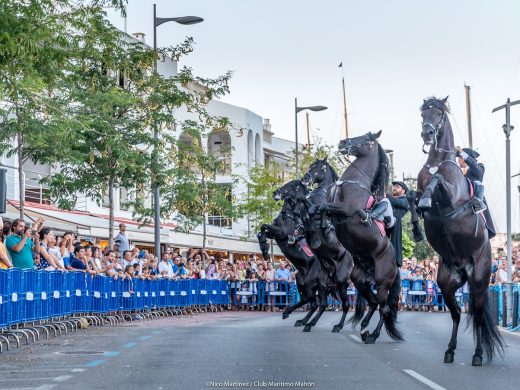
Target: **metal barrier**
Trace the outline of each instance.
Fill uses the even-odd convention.
[[[508,319],[508,284],[504,283],[505,284],[496,284],[489,287],[488,300],[490,305],[492,317],[496,324],[514,331],[520,331],[520,304],[519,300],[520,288],[520,283],[512,283],[512,297],[511,317]]]
[[[48,338],[50,329],[55,334],[80,328],[80,321],[77,315],[87,318],[92,325],[113,324],[125,318],[130,320],[186,313],[196,311],[221,310],[230,303],[230,290],[228,282],[216,280],[145,280],[135,279],[115,280],[110,277],[96,275],[92,276],[82,272],[73,272],[9,269],[0,271],[0,351],[14,339],[18,346],[23,338],[27,341],[39,339],[40,330],[45,331]]]

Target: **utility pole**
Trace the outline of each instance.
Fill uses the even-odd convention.
[[[511,222],[511,172],[510,149],[510,134],[514,127],[510,124],[510,108],[515,105],[520,104],[520,99],[512,103],[508,97],[506,104],[493,109],[492,113],[505,109],[506,113],[506,122],[503,126],[503,130],[506,136],[506,204],[507,226],[507,279],[508,277],[507,286],[507,319],[512,318],[512,297],[513,293],[512,288],[512,245]]]
[[[464,87],[465,87],[466,97],[466,111],[467,115],[468,131],[468,144],[469,148],[473,148],[472,131],[471,109],[470,100],[470,86],[465,84]]]

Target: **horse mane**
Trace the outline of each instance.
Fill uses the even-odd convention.
[[[378,142],[378,148],[379,166],[371,186],[371,190],[377,199],[381,199],[385,196],[387,189],[389,177],[389,163],[388,158],[382,146]]]
[[[424,99],[423,103],[421,106],[420,110],[421,112],[427,109],[431,106],[432,106],[441,110],[445,113],[450,113],[450,109],[446,99],[442,99],[442,100],[438,99],[435,97],[431,97]]]
[[[338,174],[337,174],[332,166],[327,161],[328,168],[331,172],[333,176],[335,182],[336,181],[340,178],[339,177]]]

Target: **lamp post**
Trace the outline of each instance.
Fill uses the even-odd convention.
[[[322,111],[327,109],[327,107],[325,106],[314,106],[298,107],[297,102],[297,98],[295,98],[295,144],[296,152],[295,156],[296,170],[296,176],[298,179],[299,175],[299,158],[298,131],[298,118],[297,114],[302,111],[304,110],[317,111]]]
[[[506,115],[506,123],[502,126],[506,137],[506,206],[507,228],[507,308],[507,317],[508,319],[512,318],[512,302],[513,304],[512,296],[513,292],[512,283],[512,245],[511,222],[511,172],[510,149],[510,134],[514,127],[510,122],[510,110],[512,106],[520,104],[520,100],[512,102],[509,97],[504,105],[497,107],[492,110],[492,113],[505,109]]]
[[[157,51],[157,36],[156,31],[157,27],[164,23],[172,21],[184,25],[196,24],[201,22],[205,19],[194,16],[190,16],[166,18],[160,18],[156,16],[156,4],[153,4],[153,47],[155,54]],[[161,256],[160,235],[160,189],[158,183],[155,183],[154,187],[154,236],[155,254],[160,260]],[[154,140],[157,142],[159,138],[158,128],[154,125],[153,131],[154,133]],[[154,153],[154,167],[156,171],[158,166],[157,161],[158,157],[156,151]],[[154,71],[157,72],[157,57],[154,63]]]

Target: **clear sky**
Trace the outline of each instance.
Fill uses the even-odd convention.
[[[520,0],[435,0],[325,0],[321,1],[299,0],[156,0],[159,17],[194,15],[204,17],[204,23],[190,26],[168,23],[158,27],[158,46],[178,43],[187,35],[194,37],[196,44],[195,52],[182,60],[180,64],[191,67],[200,76],[215,76],[234,70],[230,94],[223,101],[245,107],[271,121],[273,130],[278,137],[294,139],[294,97],[298,98],[299,105],[327,105],[329,110],[309,115],[313,135],[319,134],[327,143],[336,144],[344,132],[340,61],[346,82],[350,134],[354,136],[383,129],[382,146],[395,151],[395,171],[397,176],[416,176],[425,159],[421,151],[419,107],[423,98],[433,95],[440,97],[448,95],[453,114],[450,118],[455,134],[456,144],[467,146],[467,126],[465,106],[464,83],[472,87],[473,143],[487,169],[484,183],[491,210],[500,231],[505,232],[505,138],[501,128],[505,118],[504,112],[491,114],[491,109],[502,104],[508,99],[520,100],[520,52],[518,42],[520,35]],[[145,32],[147,43],[152,44],[152,0],[128,0],[128,33]],[[512,109],[512,124],[518,126],[511,136],[512,174],[520,172],[520,105]],[[512,192],[513,214],[513,231],[520,231],[518,179],[514,179]],[[305,113],[299,116],[300,140],[305,141]],[[123,30],[123,20],[109,10],[110,20]]]

